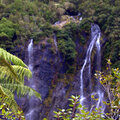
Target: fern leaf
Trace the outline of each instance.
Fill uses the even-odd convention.
[[[5,50],[1,48],[0,49],[0,57],[3,58],[10,63],[12,62],[13,64],[22,66],[27,68],[27,66],[26,63],[25,65],[23,61],[14,55],[11,54]]]
[[[26,95],[29,94],[27,95],[32,96],[34,95],[40,99],[41,99],[41,98],[40,94],[33,89],[29,87],[24,85],[24,78],[25,76],[29,78],[33,75],[32,74],[31,72],[21,59],[20,59],[4,50],[1,47],[0,49],[0,95],[2,99],[2,101],[7,102],[5,103],[9,103],[9,105],[12,110],[16,112],[18,109],[19,108],[14,99],[14,95],[13,93],[17,92],[17,95],[20,96]]]
[[[16,91],[17,91],[17,95],[19,96],[23,96],[28,94],[30,97],[34,95],[40,99],[41,99],[41,98],[40,94],[33,89],[27,86],[19,84],[1,84],[2,87],[9,89],[12,93]]]
[[[0,70],[1,74],[0,73],[0,78],[5,80],[10,81],[13,83],[16,83],[16,81],[20,83],[20,81],[23,85],[24,83],[24,78],[25,76],[29,78],[32,77],[32,72],[28,69],[24,67],[15,65],[11,65],[6,61],[4,59],[0,59],[1,62],[2,60],[2,66],[0,66]]]
[[[27,68],[21,66],[13,65],[12,66],[14,70],[15,71],[16,71],[18,75],[21,80],[24,80],[25,75],[27,78],[31,78],[32,76],[32,72]]]
[[[16,83],[16,82],[20,83],[20,82],[19,78],[17,74],[14,70],[13,68],[5,59],[1,58],[0,59],[1,63],[2,61],[2,66],[1,64],[0,69],[1,74],[0,75],[0,79],[8,80],[9,78],[9,81],[11,77],[12,79],[11,78],[12,82],[12,83]]]

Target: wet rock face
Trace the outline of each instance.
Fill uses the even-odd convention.
[[[41,94],[42,100],[43,101],[41,101],[34,97],[34,96],[29,99],[28,97],[25,97],[19,100],[16,96],[16,99],[18,103],[23,109],[23,110],[26,115],[29,111],[31,106],[29,101],[31,100],[35,103],[32,103],[32,105],[33,111],[31,111],[34,117],[32,117],[32,120],[38,120],[38,119],[42,120],[42,119],[46,112],[46,108],[43,104],[45,99],[47,98],[49,94],[49,90],[51,86],[52,81],[54,78],[56,71],[59,66],[59,64],[57,68],[57,59],[58,59],[56,54],[52,52],[51,48],[52,46],[50,44],[46,43],[43,49],[42,44],[34,45],[33,54],[33,71],[32,80],[34,80],[34,84],[35,88],[34,89]],[[21,50],[19,49],[18,48],[15,52],[15,54],[18,54],[23,61],[28,65],[28,55],[27,46],[22,52],[24,53],[22,54],[21,55]],[[29,86],[30,84],[31,83],[27,80],[25,80],[25,84]]]
[[[64,86],[63,83],[59,82],[56,87],[56,88],[53,92],[52,99],[51,97],[52,101],[49,112],[47,118],[49,118],[49,120],[53,120],[54,118],[53,119],[54,113],[52,112],[56,110],[57,112],[57,108],[64,108],[66,106],[67,102],[65,98],[67,90]]]
[[[31,98],[34,103],[33,105],[33,109],[32,113],[34,117],[31,119],[36,120],[41,120],[44,118],[49,118],[47,119],[52,120],[54,119],[54,115],[53,111],[57,111],[57,108],[68,108],[68,97],[70,97],[72,95],[79,95],[79,70],[76,74],[71,83],[71,86],[68,82],[68,84],[64,84],[63,80],[58,82],[58,76],[62,74],[64,77],[64,72],[66,68],[64,68],[64,62],[63,60],[59,60],[61,59],[56,52],[52,52],[51,48],[53,47],[49,44],[47,42],[43,49],[42,44],[34,45],[33,56],[34,61],[33,66],[33,78],[35,86],[35,90],[41,94],[42,100],[43,101],[38,100],[38,99],[33,97]],[[24,98],[23,100],[22,98],[23,111],[24,109],[25,114],[27,114],[30,108],[30,103],[28,102],[29,100],[28,98]],[[28,54],[26,49],[25,51],[24,60],[27,64],[28,62]],[[27,79],[25,83],[29,86],[29,80],[28,82]],[[46,102],[48,99],[47,105],[45,104],[45,100]],[[52,90],[52,93],[49,92]],[[48,100],[49,98],[51,100]],[[55,86],[54,88],[52,87]],[[61,71],[62,69],[62,73]]]
[[[66,84],[64,79],[66,68],[64,64],[64,61],[60,57],[55,50],[51,49],[53,46],[46,42],[44,48],[41,43],[34,45],[33,56],[33,62],[34,60],[33,67],[33,78],[35,86],[35,90],[39,92],[41,94],[42,100],[42,101],[39,100],[33,97],[34,104],[33,105],[33,120],[43,120],[43,118],[47,118],[49,120],[54,120],[54,115],[53,111],[57,111],[57,108],[69,108],[69,104],[68,97],[69,99],[71,95],[79,95],[80,93],[80,70],[84,61],[84,56],[86,52],[86,47],[81,46],[79,43],[79,39],[77,39],[76,42],[76,49],[78,53],[78,55],[76,59],[76,63],[75,68],[76,72],[73,74],[72,81],[70,81],[71,77],[69,73],[67,78],[66,78],[68,82]],[[22,102],[24,113],[26,114],[29,110],[30,107],[29,100],[28,98],[23,98],[21,104]],[[22,58],[27,65],[28,62],[28,57],[27,46],[26,48],[22,57]],[[25,85],[26,83],[29,87],[29,81],[26,80]],[[87,87],[89,83],[85,82],[86,86]],[[63,76],[63,78],[61,81],[60,76]]]
[[[55,72],[54,63],[52,66],[51,61],[54,61],[55,56],[54,56],[50,50],[49,51],[50,46],[46,46],[46,49],[43,50],[43,49],[37,46],[35,46],[34,51],[34,67],[33,72],[34,70],[33,77],[35,78],[33,78],[35,81],[36,90],[41,94],[42,98],[43,101],[47,96],[49,87],[50,85],[51,87],[51,82],[53,78],[53,76]]]
[[[31,119],[37,120],[39,119],[43,111],[43,115],[42,116],[44,115],[46,110],[44,110],[44,108],[43,104],[44,100],[48,97],[49,91],[49,89],[55,73],[55,68],[56,66],[54,62],[56,58],[56,57],[53,53],[50,48],[52,47],[48,44],[45,45],[45,48],[42,47],[41,44],[34,46],[33,55],[34,62],[33,63],[33,76],[32,78],[34,81],[35,90],[41,94],[42,100],[43,101],[41,101],[36,98],[31,98],[34,100],[31,100],[35,103],[32,108],[33,108],[33,111],[32,116],[35,116]],[[29,108],[28,109],[28,110],[24,112],[28,114]],[[28,104],[30,105],[26,107],[29,107],[32,105]],[[28,84],[29,86],[29,81]]]

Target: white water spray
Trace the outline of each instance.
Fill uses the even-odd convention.
[[[81,82],[80,91],[80,97],[81,95],[80,100],[80,104],[84,105],[84,102],[86,98],[84,95],[84,80],[83,76],[86,65],[87,65],[89,69],[88,70],[88,79],[90,91],[91,91],[91,54],[95,43],[99,36],[100,30],[98,25],[94,24],[91,26],[91,40],[90,45],[89,45],[87,50],[86,55],[84,62],[84,63],[80,72],[80,84]]]
[[[29,63],[28,61],[28,66],[32,73],[33,73],[33,40],[32,38],[28,46],[28,57]],[[26,115],[26,120],[34,120],[32,119],[34,108],[33,110],[34,107],[33,102],[34,98],[32,96],[29,100],[29,110],[27,114]],[[33,77],[33,75],[29,82],[30,85],[28,85],[32,88],[35,88]]]
[[[32,38],[28,46],[28,59],[29,61],[28,66],[32,73],[33,69],[33,40]]]
[[[81,18],[80,16],[79,21],[82,21],[82,17]]]
[[[57,41],[55,32],[54,34],[54,44],[56,49],[56,53],[58,50]]]
[[[100,86],[101,86],[99,82],[100,80],[100,75],[97,80],[97,92],[98,100],[96,106],[96,108],[102,107],[102,114],[104,112],[105,108],[105,106],[102,101],[104,100],[104,93],[101,89]],[[100,42],[101,34],[100,32],[97,40],[96,43],[96,51],[97,63],[96,70],[100,72],[101,70],[101,47]]]

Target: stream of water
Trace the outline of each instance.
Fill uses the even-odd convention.
[[[102,108],[102,112],[104,112],[105,108],[105,106],[102,101],[104,100],[104,92],[102,91],[101,86],[99,80],[100,82],[100,78],[101,77],[97,78],[97,83],[96,87],[98,99],[96,106],[96,108],[99,108],[101,106]],[[99,33],[98,36],[96,43],[96,55],[97,59],[96,60],[97,62],[96,71],[101,71],[101,47],[100,43],[101,33]]]
[[[58,51],[58,47],[56,38],[56,34],[54,32],[54,44],[56,49],[56,53]]]
[[[88,68],[87,75],[88,78],[87,81],[89,83],[90,97],[93,93],[92,92],[91,74],[91,57],[92,51],[95,45],[96,45],[96,58],[97,56],[96,63],[96,69],[97,71],[101,71],[101,47],[100,42],[101,32],[99,26],[96,24],[92,24],[91,27],[91,41],[88,47],[85,58],[83,65],[80,71],[80,85],[81,83],[80,90],[80,104],[85,105],[84,103],[86,100],[87,99],[84,94],[85,90],[84,92],[85,87],[84,87],[85,85],[83,84],[87,84],[84,81],[84,74],[86,66]],[[97,80],[96,88],[97,88],[96,92],[98,100],[96,104],[96,108],[99,108],[101,105],[104,110],[102,101],[104,97],[104,94],[100,88],[99,77]]]
[[[31,39],[29,44],[28,47],[28,57],[29,63],[28,61],[28,66],[32,73],[33,73],[33,39]],[[26,115],[26,120],[34,120],[32,118],[34,110],[33,108],[34,108],[33,102],[34,104],[33,100],[34,102],[34,98],[32,97],[31,97],[28,102],[29,102],[29,110],[27,114]],[[32,77],[29,81],[29,87],[34,88],[35,88],[33,77],[33,74]]]

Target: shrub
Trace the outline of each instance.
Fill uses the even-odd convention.
[[[9,39],[12,39],[14,35],[16,30],[15,29],[16,25],[10,21],[5,18],[2,18],[1,22],[0,20],[0,33],[2,34],[2,38],[4,34],[6,36],[7,35]]]

